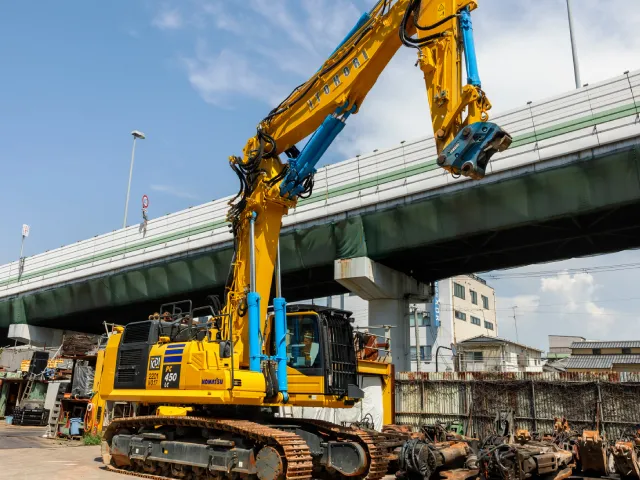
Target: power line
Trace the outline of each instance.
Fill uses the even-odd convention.
[[[483,274],[483,278],[493,279],[491,280],[508,279],[533,278],[548,276],[548,275],[586,273],[599,273],[620,271],[629,270],[640,268],[640,262],[631,263],[603,266],[597,266],[566,269],[543,270],[530,272],[500,273],[490,274]]]

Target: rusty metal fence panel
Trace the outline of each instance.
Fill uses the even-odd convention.
[[[423,424],[457,421],[463,423],[466,433],[481,438],[494,432],[494,422],[499,411],[513,411],[515,427],[527,429],[531,432],[552,433],[554,417],[566,417],[572,429],[580,432],[584,429],[598,429],[610,439],[619,438],[627,428],[640,424],[640,373],[632,372],[599,374],[593,373],[558,373],[554,372],[534,373],[523,372],[511,373],[457,372],[431,373],[400,372],[396,375],[395,402],[395,423],[416,426]]]

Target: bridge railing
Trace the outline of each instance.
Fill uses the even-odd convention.
[[[230,196],[150,220],[144,229],[141,223],[26,258],[22,266],[17,261],[0,266],[0,299],[23,292],[153,262],[161,259],[219,247],[232,240],[225,218]],[[630,138],[640,136],[640,71],[636,71],[540,101],[533,102],[490,118],[511,133],[514,141],[508,150],[493,156],[487,176]],[[314,192],[310,198],[303,200],[283,220],[284,229],[307,222],[324,222],[350,211],[372,208],[389,201],[399,201],[407,197],[437,195],[442,188],[460,183],[463,189],[466,178],[453,178],[435,164],[436,151],[433,137],[403,142],[389,149],[371,152],[321,169],[316,173]]]

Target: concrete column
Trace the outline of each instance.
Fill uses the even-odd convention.
[[[73,334],[77,332],[25,324],[10,324],[7,337],[11,340],[15,340],[21,343],[27,344],[39,347],[59,347],[62,343],[65,334]]]
[[[431,297],[431,287],[395,270],[373,261],[367,257],[359,257],[351,259],[336,260],[334,264],[334,279],[349,290],[368,302],[368,326],[379,326],[388,325],[394,327],[391,331],[391,352],[396,371],[409,371],[411,367],[410,350],[409,302],[428,302]],[[375,329],[371,332],[382,334],[382,330]]]

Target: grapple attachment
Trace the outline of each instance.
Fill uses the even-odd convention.
[[[490,159],[495,153],[506,150],[512,142],[511,136],[499,126],[490,122],[476,122],[462,129],[442,151],[437,159],[438,165],[455,175],[462,175],[477,180],[483,178]]]

